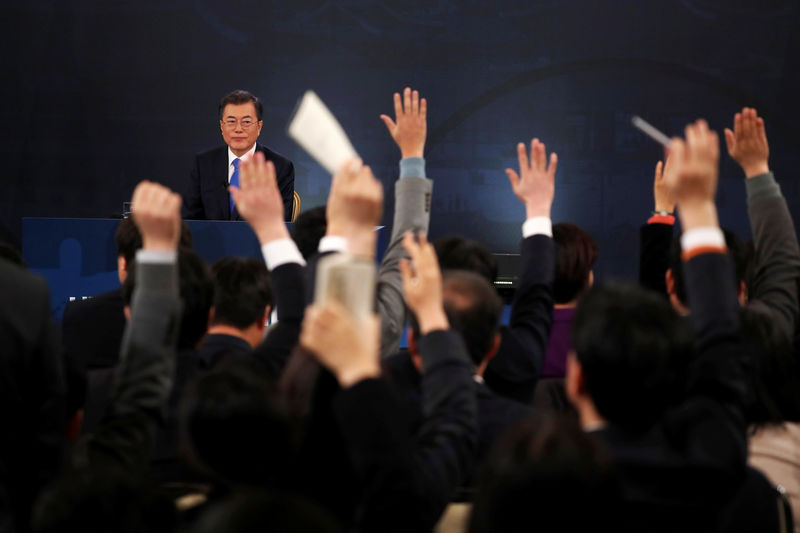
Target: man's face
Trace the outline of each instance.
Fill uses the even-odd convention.
[[[258,119],[255,107],[251,101],[243,104],[227,104],[224,109],[220,123],[221,130],[223,138],[234,154],[238,156],[244,155],[255,143],[260,133],[263,123]]]

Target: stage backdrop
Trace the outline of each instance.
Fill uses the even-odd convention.
[[[797,218],[800,162],[800,8],[795,0],[637,0],[397,1],[222,1],[200,0],[79,1],[4,0],[0,19],[2,116],[0,222],[5,238],[19,242],[21,216],[104,217],[118,213],[139,179],[153,179],[180,190],[185,185],[195,152],[220,144],[216,104],[221,96],[235,88],[245,88],[262,97],[266,112],[260,141],[295,161],[297,189],[306,208],[325,203],[330,177],[285,135],[286,123],[301,93],[314,88],[341,121],[357,150],[385,183],[389,221],[399,154],[378,117],[392,111],[391,94],[409,84],[429,99],[428,174],[435,181],[431,235],[460,233],[486,242],[494,252],[516,251],[524,212],[510,190],[503,169],[516,164],[515,143],[537,136],[560,155],[553,219],[579,223],[600,243],[599,276],[636,276],[639,226],[652,210],[652,171],[661,149],[628,126],[631,114],[640,114],[670,134],[677,134],[688,121],[704,116],[717,131],[732,123],[732,114],[744,105],[756,106],[767,119],[772,165]],[[719,200],[722,223],[748,236],[743,177],[735,164],[723,156]]]

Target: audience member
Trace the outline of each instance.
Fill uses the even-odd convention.
[[[226,257],[216,262],[211,268],[214,281],[214,295],[210,325],[198,351],[199,364],[206,368],[212,368],[226,356],[248,356],[263,339],[272,303],[269,274],[263,260],[239,257]]]

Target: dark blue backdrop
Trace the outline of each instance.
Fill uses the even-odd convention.
[[[317,91],[343,123],[358,151],[384,181],[390,206],[398,154],[378,116],[391,110],[391,93],[409,84],[429,98],[428,173],[435,181],[431,235],[459,232],[486,242],[494,251],[515,251],[524,210],[510,192],[503,169],[515,163],[515,142],[538,136],[561,155],[553,219],[576,222],[594,234],[602,250],[597,274],[635,276],[638,226],[652,208],[652,168],[661,151],[629,127],[629,115],[637,112],[673,135],[694,117],[705,116],[717,131],[731,123],[733,113],[744,105],[755,105],[767,119],[772,153],[771,161],[794,213],[798,216],[800,149],[800,9],[794,0],[613,0],[425,1],[272,1],[214,2],[210,0],[67,1],[4,1],[0,20],[3,165],[0,229],[18,242],[21,216],[93,217],[117,213],[139,179],[150,178],[179,189],[186,181],[194,153],[219,143],[216,101],[232,88],[247,88],[266,101],[261,141],[295,161],[296,187],[306,208],[324,203],[330,177],[285,136],[286,123],[298,97],[309,87]],[[719,196],[723,223],[747,235],[743,184],[739,169],[725,157]]]

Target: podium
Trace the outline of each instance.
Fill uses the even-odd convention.
[[[117,271],[117,249],[114,236],[121,219],[53,218],[24,217],[22,221],[23,254],[31,271],[43,276],[50,286],[51,298],[51,312],[56,319],[60,320],[65,304],[72,299],[82,299],[119,287]],[[197,221],[187,220],[193,239],[194,250],[209,264],[225,256],[241,256],[262,258],[259,242],[248,223],[240,221]],[[378,261],[386,248],[385,233],[380,226],[378,230]],[[292,223],[286,223],[291,230]]]

